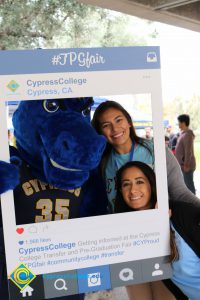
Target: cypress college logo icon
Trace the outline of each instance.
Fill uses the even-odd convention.
[[[36,278],[36,275],[28,268],[23,264],[21,264],[10,274],[9,279],[13,281],[14,284],[20,288],[20,290],[24,290],[30,283],[31,282]]]
[[[15,80],[11,80],[8,84],[7,87],[10,91],[14,92],[18,89],[19,85]]]

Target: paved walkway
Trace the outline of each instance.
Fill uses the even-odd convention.
[[[119,287],[121,288],[115,288],[111,291],[101,291],[94,293],[90,293],[86,295],[85,300],[128,300],[128,295],[127,297],[126,289],[123,287]]]

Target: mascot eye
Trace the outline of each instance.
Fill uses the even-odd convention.
[[[47,112],[51,113],[56,112],[59,108],[59,103],[55,100],[44,100],[43,105],[44,108]]]
[[[89,115],[91,111],[91,107],[89,107],[87,108],[82,111],[82,115],[85,117]]]

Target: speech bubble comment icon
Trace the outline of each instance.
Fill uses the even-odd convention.
[[[132,270],[133,269],[127,268],[125,268],[121,270],[119,274],[119,278],[123,281],[127,281],[135,279],[134,278],[133,274],[134,276],[134,274]]]
[[[28,229],[29,233],[37,233],[37,227],[35,226],[30,226]]]

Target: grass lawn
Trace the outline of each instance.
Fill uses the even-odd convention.
[[[196,165],[196,170],[200,170],[200,141],[196,142],[194,144],[194,149],[196,161],[197,167]]]

